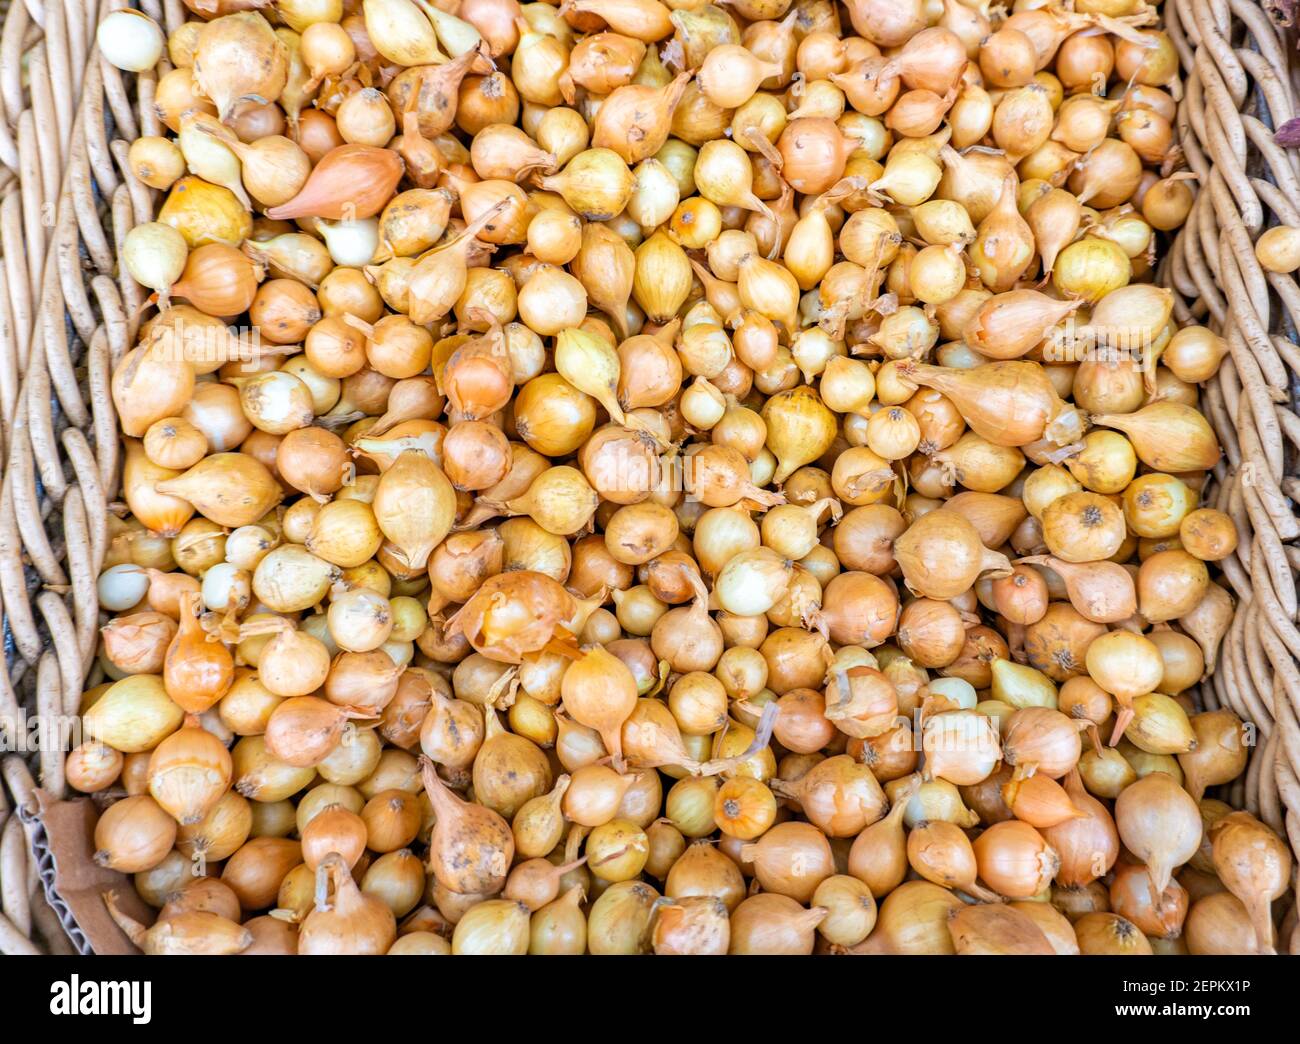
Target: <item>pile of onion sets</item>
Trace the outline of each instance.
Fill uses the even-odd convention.
[[[1177,144],[1178,58],[1155,5],[1137,0],[972,0],[563,0],[185,0],[190,19],[165,31],[138,11],[111,12],[97,33],[105,59],[128,72],[151,70],[156,127],[123,155],[158,210],[122,238],[119,262],[139,287],[136,337],[111,372],[125,461],[98,588],[104,627],[65,781],[99,805],[95,861],[128,876],[104,900],[126,934],[146,953],[593,954],[833,953],[1220,954],[1286,950],[1295,929],[1290,848],[1270,824],[1221,800],[1247,767],[1254,730],[1199,685],[1219,659],[1234,607],[1216,564],[1239,553],[1235,517],[1207,504],[1223,453],[1198,400],[1229,349],[1211,328],[1180,324],[1152,266],[1201,191]],[[142,922],[121,901],[131,886],[155,914]]]

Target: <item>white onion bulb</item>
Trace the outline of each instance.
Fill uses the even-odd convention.
[[[216,612],[224,612],[233,608],[240,608],[242,603],[247,604],[251,590],[251,573],[228,562],[220,562],[210,567],[204,572],[201,583],[201,594],[204,606],[209,610]]]
[[[369,218],[361,220],[330,222],[323,220],[317,220],[317,229],[324,238],[332,259],[336,265],[355,268],[368,264],[373,258],[379,242],[379,227],[377,218]]]
[[[144,597],[149,587],[149,577],[145,570],[133,564],[117,564],[100,573],[97,583],[98,598],[101,608],[114,612],[124,611],[138,604]]]
[[[148,16],[138,11],[125,9],[111,12],[100,23],[95,37],[99,50],[108,62],[120,70],[128,72],[141,72],[155,67],[163,54],[165,38],[161,28]]]
[[[189,252],[185,239],[174,227],[160,222],[147,222],[133,227],[125,236],[121,251],[121,260],[128,273],[137,283],[164,295],[183,273]]]

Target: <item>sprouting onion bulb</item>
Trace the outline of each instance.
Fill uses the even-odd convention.
[[[1219,799],[1253,793],[1254,709],[1275,643],[1242,643],[1237,601],[1285,572],[1251,530],[1284,502],[1278,462],[1250,469],[1271,442],[1220,427],[1283,375],[1263,358],[1252,371],[1212,314],[1197,326],[1161,279],[1168,243],[1213,187],[1189,170],[1178,144],[1178,50],[1152,10],[1121,1],[992,13],[979,3],[849,0],[845,20],[816,0],[671,1],[188,0],[170,35],[137,10],[107,11],[96,32],[105,66],[136,74],[157,115],[123,154],[138,184],[116,271],[132,312],[105,381],[124,443],[120,486],[84,504],[114,503],[93,546],[101,632],[84,646],[96,683],[78,701],[89,734],[64,760],[62,779],[101,803],[94,855],[158,912],[139,923],[114,899],[114,922],[147,953],[943,953],[1266,952],[1288,944],[1294,857],[1264,791],[1247,814]],[[1281,216],[1255,230],[1254,257],[1278,289],[1300,268],[1299,232]],[[1249,394],[1225,399],[1215,377],[1226,364]],[[191,858],[220,871],[190,880]]]

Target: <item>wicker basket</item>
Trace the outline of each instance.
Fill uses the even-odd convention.
[[[151,104],[156,74],[126,77],[93,53],[94,26],[121,0],[0,0],[0,252],[3,258],[0,322],[0,436],[5,464],[0,509],[0,579],[7,674],[0,676],[0,716],[73,714],[94,663],[99,618],[94,582],[106,548],[106,514],[119,486],[120,446],[108,388],[111,367],[131,345],[141,290],[116,270],[115,248],[134,223],[151,219],[157,199],[126,172],[126,144],[140,134],[161,133]],[[1221,565],[1238,607],[1213,677],[1200,687],[1206,707],[1227,706],[1257,726],[1259,739],[1247,773],[1224,796],[1284,833],[1300,853],[1300,638],[1297,603],[1300,418],[1294,410],[1300,388],[1300,287],[1294,277],[1264,273],[1255,259],[1251,243],[1271,223],[1300,224],[1300,157],[1274,144],[1272,128],[1295,116],[1300,84],[1294,36],[1253,0],[1164,0],[1164,20],[1181,56],[1186,81],[1178,122],[1180,141],[1201,188],[1191,218],[1160,266],[1160,281],[1177,292],[1176,318],[1207,323],[1225,336],[1232,352],[1202,398],[1227,454],[1208,491],[1209,502],[1233,515],[1243,536],[1238,552]],[[65,793],[62,752],[3,755],[0,800],[0,953],[85,952],[87,942],[51,885],[54,876],[35,802],[34,774],[54,797]],[[138,6],[171,29],[188,16],[180,0],[138,0]],[[1300,932],[1293,917],[1279,947],[1300,953]]]

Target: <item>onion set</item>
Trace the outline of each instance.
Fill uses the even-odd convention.
[[[1248,451],[1214,433],[1230,339],[1153,282],[1154,264],[1205,191],[1179,146],[1177,48],[1150,10],[881,0],[661,4],[655,0],[568,0],[558,7],[501,0],[186,0],[193,17],[167,31],[136,10],[109,11],[96,36],[107,62],[153,79],[157,120],[119,155],[159,204],[120,239],[121,279],[138,283],[139,329],[103,375],[124,439],[121,484],[96,586],[103,612],[67,782],[96,800],[95,863],[134,878],[153,926],[108,910],[145,953],[1018,953],[1272,952],[1290,946],[1293,864],[1273,806],[1246,767],[1254,725],[1205,678],[1222,662],[1257,673],[1230,621],[1249,555],[1238,525],[1261,504],[1225,496],[1221,463]],[[1261,233],[1256,256],[1279,279],[1300,267],[1295,227]],[[1218,799],[1260,791],[1243,813]]]

